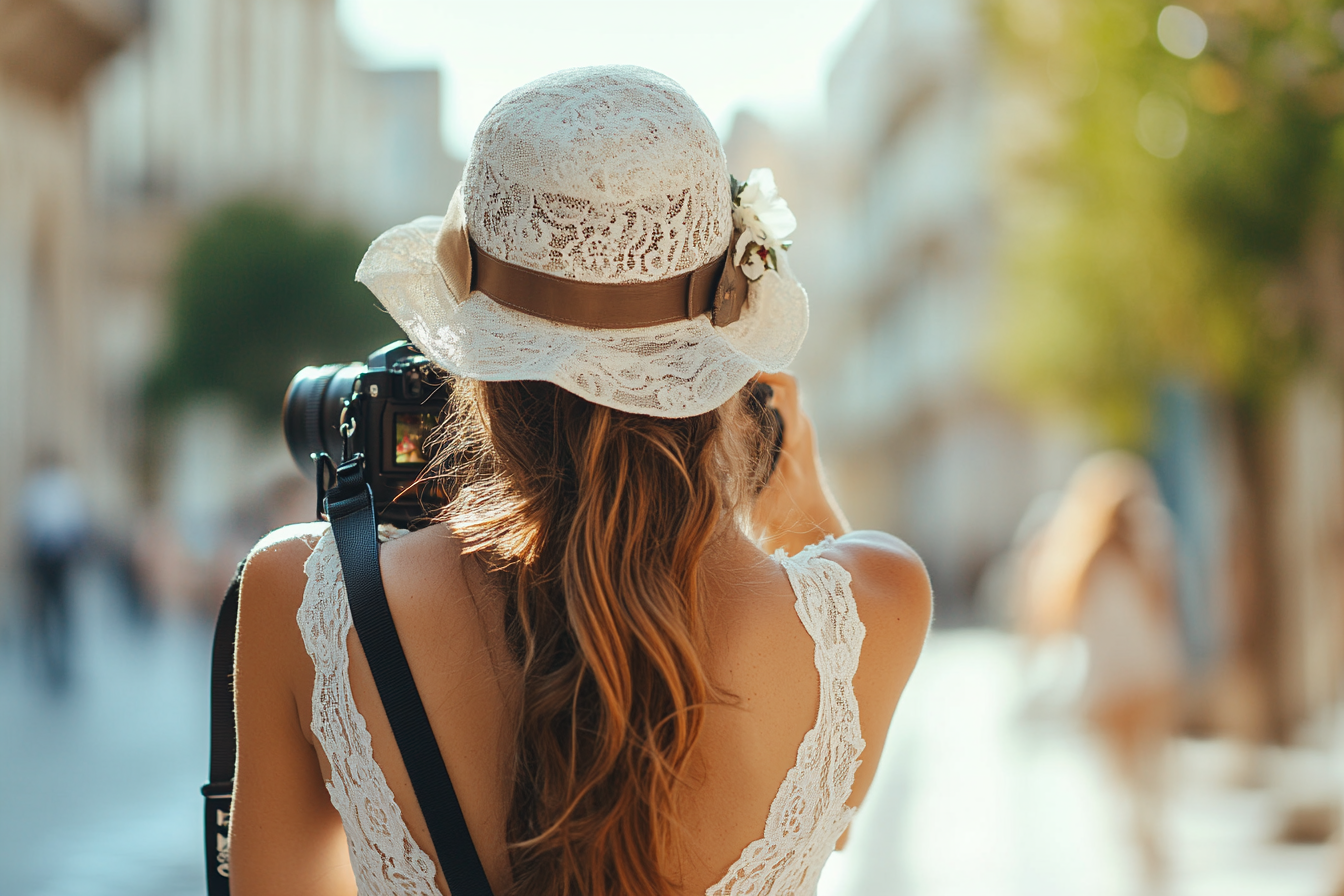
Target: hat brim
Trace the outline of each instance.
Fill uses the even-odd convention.
[[[758,373],[784,369],[796,354],[808,329],[808,296],[782,260],[780,272],[770,271],[749,285],[748,300],[739,320],[716,328],[706,315],[688,320],[631,329],[592,329],[554,322],[500,305],[478,290],[461,303],[455,300],[435,262],[435,242],[443,217],[429,216],[390,229],[372,243],[356,273],[426,357],[452,374],[483,381],[538,380],[550,382],[599,404],[634,413],[667,418],[691,417],[720,407]]]

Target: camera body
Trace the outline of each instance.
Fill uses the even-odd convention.
[[[282,413],[284,434],[290,453],[301,470],[317,479],[319,506],[324,486],[330,483],[322,454],[336,464],[362,453],[378,521],[408,529],[428,524],[450,497],[442,482],[421,476],[434,455],[429,436],[443,419],[452,384],[409,342],[397,341],[372,352],[366,362],[305,367],[295,375],[286,393]]]

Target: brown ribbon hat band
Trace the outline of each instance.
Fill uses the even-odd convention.
[[[435,243],[435,262],[455,300],[463,303],[474,289],[482,292],[497,303],[534,316],[565,324],[600,329],[620,329],[644,327],[691,319],[708,312],[715,327],[737,321],[747,298],[748,280],[731,258],[736,232],[725,255],[694,270],[655,282],[605,283],[582,282],[529,269],[493,257],[478,249],[469,237],[460,187],[455,191]]]

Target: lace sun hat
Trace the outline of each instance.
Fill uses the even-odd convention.
[[[755,170],[742,185],[729,176],[723,147],[705,115],[679,84],[656,72],[632,66],[604,66],[559,71],[510,92],[490,110],[474,136],[463,179],[444,217],[423,217],[387,231],[372,243],[355,276],[370,289],[425,356],[452,374],[476,380],[545,380],[601,405],[657,417],[686,417],[710,411],[724,403],[757,373],[780,371],[793,360],[808,326],[807,295],[786,266],[783,237],[794,228],[793,216],[777,196],[769,169]]]

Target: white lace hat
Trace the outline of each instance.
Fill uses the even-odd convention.
[[[453,374],[477,380],[546,380],[601,405],[658,417],[685,417],[707,412],[725,402],[757,373],[781,370],[792,361],[808,327],[807,295],[788,269],[780,240],[760,240],[780,252],[768,254],[749,234],[734,240],[735,183],[729,176],[722,146],[707,118],[681,86],[656,72],[628,65],[558,71],[515,90],[495,104],[475,133],[464,175],[445,217],[425,217],[393,228],[374,240],[357,271],[357,279],[368,286],[425,356]],[[677,295],[676,315],[643,313],[648,302],[665,302]],[[740,262],[759,277],[747,283]]]

